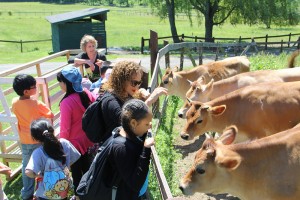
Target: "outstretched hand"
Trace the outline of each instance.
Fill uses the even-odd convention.
[[[10,175],[8,176],[10,176],[12,172],[11,168],[7,166],[0,162],[0,174]]]
[[[144,143],[144,147],[149,148],[155,144],[155,141],[153,137],[149,137],[151,138],[146,138]]]
[[[168,90],[166,88],[162,87],[157,87],[150,95],[146,101],[145,103],[149,106],[150,106],[155,102],[156,102],[159,97],[159,96],[163,95],[167,95]]]

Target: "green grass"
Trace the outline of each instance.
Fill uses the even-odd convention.
[[[17,41],[51,39],[51,30],[50,23],[44,18],[46,16],[63,12],[78,10],[91,7],[83,4],[69,4],[65,5],[41,3],[37,2],[32,2],[28,3],[0,3],[0,11],[1,15],[0,22],[0,40],[13,40]],[[108,47],[125,47],[133,49],[140,49],[141,37],[149,38],[150,30],[156,31],[160,37],[171,35],[168,20],[161,20],[157,17],[152,15],[145,15],[150,11],[148,8],[136,6],[131,8],[126,8],[110,7],[106,6],[110,11],[106,22],[107,42]],[[34,60],[46,56],[52,52],[52,44],[50,40],[49,42],[31,43],[27,43],[23,45],[24,52],[20,54],[20,44],[12,43],[6,43],[0,42],[0,64],[17,63],[22,63]],[[243,25],[234,26],[229,24],[214,27],[214,37],[250,37],[270,35],[280,35],[300,32],[300,26],[282,27],[274,27],[271,29],[267,29],[262,25],[251,26]],[[195,21],[192,27],[186,17],[179,16],[176,21],[178,34],[184,34],[190,36],[195,36],[204,37],[204,24],[199,24]],[[299,38],[295,37],[292,40],[293,42]],[[276,38],[276,41],[281,41],[281,38]],[[36,13],[38,12],[46,12],[44,13]],[[159,41],[161,45],[163,41]],[[13,54],[15,56],[7,56]],[[284,41],[288,40],[285,37]],[[99,6],[94,6],[100,8]]]

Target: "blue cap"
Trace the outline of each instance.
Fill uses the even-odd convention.
[[[62,74],[66,79],[72,83],[72,85],[73,89],[77,92],[82,92],[83,90],[83,88],[81,84],[82,80],[82,77],[78,69],[79,68],[74,67],[74,65],[66,65],[62,70]]]

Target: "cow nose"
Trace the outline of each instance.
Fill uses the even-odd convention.
[[[181,186],[179,186],[179,188],[183,194],[183,187]]]
[[[184,133],[182,135],[181,133],[181,138],[185,140],[188,140],[189,139],[189,135],[188,135]]]

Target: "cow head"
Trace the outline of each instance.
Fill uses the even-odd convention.
[[[190,103],[190,107],[187,112],[186,115],[186,123],[183,129],[180,134],[182,139],[189,140],[193,139],[194,137],[202,134],[206,132],[208,127],[206,126],[208,122],[212,120],[213,117],[221,115],[225,112],[226,108],[226,105],[212,106],[197,101],[193,101],[191,102]]]
[[[168,89],[168,93],[169,95],[173,95],[177,94],[176,90],[178,89],[177,76],[178,76],[176,72],[177,72],[177,68],[175,66],[175,69],[170,69],[172,68],[168,67],[165,72],[165,73],[162,77],[160,86],[165,88]]]
[[[174,72],[177,72],[178,71],[178,67],[174,67],[173,71],[170,67],[167,67],[165,73],[162,77],[162,81],[161,85],[162,84],[161,86],[169,84],[169,83],[172,84],[172,81],[174,76]]]
[[[209,193],[217,194],[226,192],[226,187],[230,186],[230,171],[234,170],[240,165],[241,159],[239,155],[230,149],[225,145],[229,145],[233,143],[237,130],[236,126],[231,126],[225,130],[219,139],[215,141],[212,137],[207,137],[203,143],[201,148],[197,152],[195,156],[193,165],[191,168],[182,179],[179,187],[184,195],[192,195],[196,192]]]
[[[212,91],[213,87],[214,80],[212,78],[210,82],[206,84],[203,76],[201,76],[198,80],[191,83],[191,87],[190,88],[187,92],[186,95],[187,98],[193,101],[196,101],[207,102]],[[189,108],[190,105],[188,101],[186,100],[183,106],[179,109],[178,113],[178,117],[183,118],[183,119],[186,118],[186,113]]]

